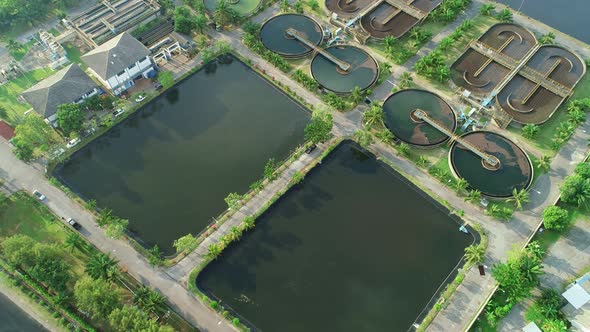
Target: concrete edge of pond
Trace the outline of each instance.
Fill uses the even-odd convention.
[[[326,159],[332,156],[332,151],[344,144],[350,144],[362,153],[373,159],[390,174],[412,189],[438,209],[446,213],[459,227],[463,227],[472,238],[471,245],[481,244],[482,237],[480,233],[469,224],[463,221],[457,214],[453,213],[443,204],[414,183],[398,170],[382,160],[377,152],[362,147],[356,142],[349,138],[340,138],[327,147],[312,165],[308,166],[303,176],[319,171],[322,167],[316,167]],[[256,326],[227,304],[221,304],[222,300],[208,290],[198,286],[198,277],[218,256],[212,257],[207,255],[201,263],[191,271],[187,281],[188,289],[213,308],[222,313],[228,311],[224,316],[231,321],[231,316],[238,318],[240,323],[252,331],[258,331]],[[452,283],[466,263],[463,255],[450,271],[420,312],[408,330],[415,328],[416,324],[420,324],[435,307],[445,289]],[[277,205],[280,200],[287,196],[292,189],[299,183],[291,181],[285,189],[280,191],[252,217],[256,220],[268,212]],[[232,246],[239,245],[239,239],[224,245],[223,251]],[[221,251],[218,255],[224,253]]]

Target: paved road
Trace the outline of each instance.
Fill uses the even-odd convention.
[[[162,270],[151,266],[142,255],[137,252],[124,240],[116,240],[108,238],[95,222],[95,217],[57,188],[51,185],[38,169],[16,159],[6,142],[0,137],[0,178],[5,180],[5,185],[10,191],[24,190],[30,192],[37,189],[47,197],[46,204],[56,215],[63,217],[74,217],[83,227],[81,232],[85,237],[102,251],[110,254],[118,259],[121,266],[126,268],[132,276],[144,284],[160,292],[166,296],[171,307],[202,331],[215,331],[232,332],[237,331],[234,327],[194,297],[183,285],[179,283]]]

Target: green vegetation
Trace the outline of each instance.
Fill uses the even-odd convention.
[[[78,48],[73,44],[69,42],[67,42],[63,44],[64,49],[66,50],[68,59],[72,62],[76,63],[80,65],[82,69],[86,69],[86,65],[81,60],[82,53],[79,48]]]
[[[511,23],[513,20],[513,15],[511,11],[508,9],[506,8],[497,13],[496,17],[500,22],[507,23]]]
[[[240,17],[239,13],[233,8],[227,0],[218,0],[215,9],[213,13],[213,19],[218,25],[222,27],[235,23],[237,23]]]
[[[563,231],[569,226],[571,219],[570,221],[569,210],[565,209],[558,206],[549,206],[545,208],[542,215],[544,227],[549,230]]]
[[[35,22],[46,18],[48,13],[52,12],[55,9],[64,9],[72,6],[78,3],[80,0],[56,0],[52,1],[40,0],[5,0],[0,2],[0,30],[7,31],[16,27],[29,27]]]
[[[486,248],[480,245],[472,245],[466,248],[465,249],[465,257],[466,261],[470,264],[478,264],[483,263],[483,262],[485,258],[485,252]]]
[[[170,71],[160,71],[157,78],[158,82],[165,88],[169,88],[174,85],[174,80],[173,73]]]
[[[35,114],[29,114],[23,118],[21,122],[15,127],[15,136],[13,139],[13,143],[15,146],[14,154],[21,160],[28,161],[41,155],[49,149],[50,145],[60,141],[60,137],[41,117],[34,113]]]
[[[583,162],[578,165],[574,173],[566,178],[562,185],[560,186],[561,200],[566,203],[577,206],[579,208],[585,207],[586,208],[590,207],[590,162]]]
[[[63,132],[66,137],[70,135],[70,133],[79,131],[82,127],[84,119],[84,115],[82,107],[80,104],[63,104],[58,107],[57,116],[57,121],[58,125]]]
[[[318,143],[327,141],[331,136],[331,132],[333,125],[333,118],[329,110],[317,109],[313,111],[311,121],[305,128],[304,132],[305,140],[309,141],[316,144]]]
[[[500,319],[507,315],[513,306],[523,299],[529,296],[531,290],[537,286],[539,281],[539,275],[543,274],[541,262],[544,252],[536,242],[531,242],[527,247],[520,251],[512,253],[506,262],[494,265],[492,269],[492,275],[499,284],[500,292],[496,292],[486,306],[484,318],[490,326],[494,326],[498,323]]]
[[[530,306],[525,315],[525,317],[528,321],[532,321],[542,328],[543,331],[559,332],[563,332],[567,331],[567,321],[563,314],[559,310],[562,305],[561,295],[553,289],[544,289],[540,297],[536,298],[532,306]]]
[[[26,104],[24,104],[19,101],[19,97],[21,93],[31,87],[38,82],[52,75],[54,72],[49,69],[39,69],[28,72],[16,77],[0,87],[0,107],[6,110],[6,115],[0,115],[9,122],[16,123],[30,107]]]
[[[75,327],[89,331],[95,331],[94,327],[100,330],[119,330],[116,326],[109,323],[113,309],[136,303],[144,314],[142,324],[153,324],[151,331],[172,331],[170,327],[162,324],[173,323],[175,329],[181,331],[191,330],[190,324],[180,320],[175,313],[169,318],[164,314],[169,310],[165,306],[161,296],[150,295],[151,300],[133,302],[132,292],[139,293],[140,288],[137,282],[119,270],[114,260],[107,255],[99,252],[76,233],[50,213],[46,207],[27,194],[21,192],[8,197],[0,196],[0,264],[14,283],[27,292],[31,292],[49,306],[55,317],[61,318]],[[80,316],[77,309],[87,312],[91,317]],[[153,313],[161,318],[158,322],[151,319]]]

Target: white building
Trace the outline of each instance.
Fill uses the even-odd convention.
[[[126,32],[119,35],[82,56],[82,60],[88,67],[88,71],[99,80],[117,96],[129,88],[134,85],[134,80],[142,77],[147,78],[155,75],[156,69],[151,60],[150,56],[150,52],[143,44]]]
[[[43,80],[21,94],[21,95],[32,107],[37,112],[49,123],[54,126],[57,118],[57,111],[59,106],[63,104],[75,103],[79,103],[87,98],[102,92],[97,84],[80,68],[78,64],[72,64],[49,77]]]

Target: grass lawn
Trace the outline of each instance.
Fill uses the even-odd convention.
[[[23,75],[16,78],[1,86],[0,87],[0,108],[6,109],[6,114],[0,114],[0,117],[10,122],[15,122],[20,117],[31,107],[27,104],[20,103],[18,99],[20,94],[24,91],[43,79],[52,75],[54,71],[47,69],[38,69],[26,73]]]
[[[36,41],[36,40],[33,39],[24,44],[20,44],[22,45],[17,49],[8,51],[10,54],[15,60],[20,61],[25,56]]]

